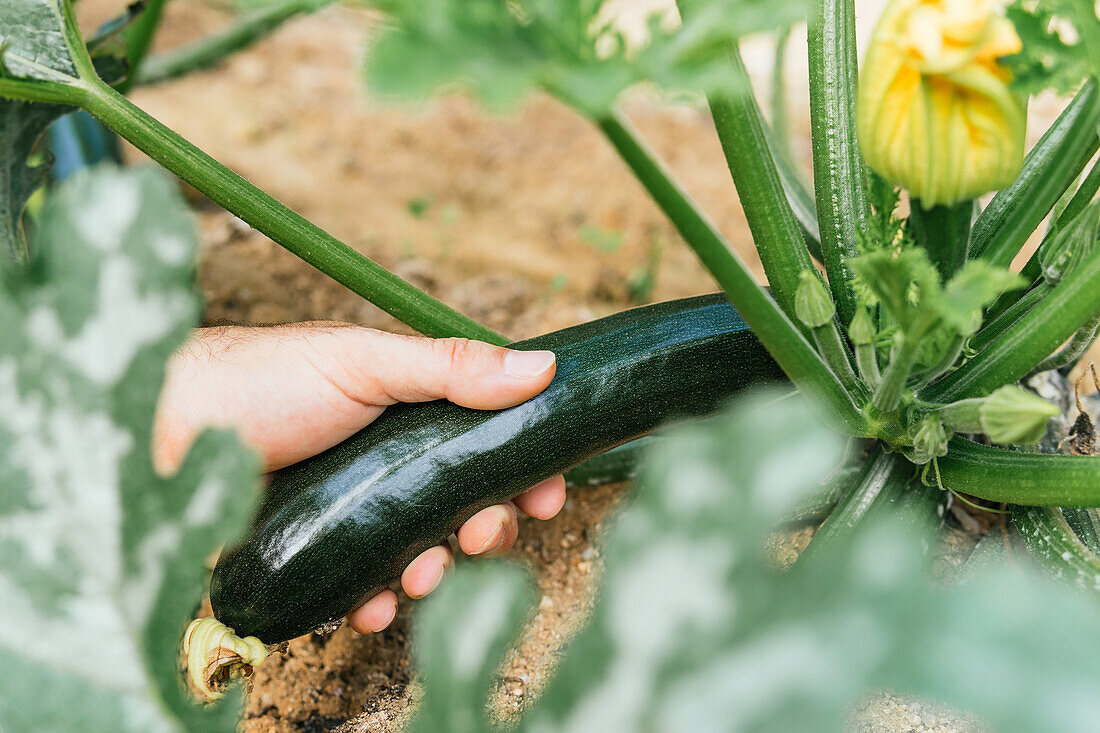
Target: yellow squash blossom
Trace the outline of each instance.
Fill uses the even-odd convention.
[[[1022,45],[1011,23],[997,12],[996,0],[894,0],[879,19],[861,73],[857,113],[858,134],[862,151],[869,166],[891,182],[903,186],[926,207],[959,202],[1005,186],[1012,181],[1022,166],[1026,117],[1022,101],[1008,88],[1009,74],[997,59],[1019,51]]]

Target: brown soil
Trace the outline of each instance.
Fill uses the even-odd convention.
[[[647,262],[652,245],[662,248],[663,258],[652,299],[661,300],[712,291],[716,287],[641,188],[591,125],[551,100],[537,97],[511,116],[489,116],[462,99],[445,99],[411,111],[382,106],[363,93],[357,71],[374,16],[361,9],[334,6],[314,17],[296,20],[257,46],[213,70],[132,95],[140,106],[334,235],[464,312],[518,339],[623,309],[632,303],[623,282]],[[405,600],[391,629],[363,638],[343,627],[327,637],[305,637],[256,672],[242,729],[249,733],[399,730],[419,695],[409,667],[410,602]],[[199,280],[207,301],[207,321],[256,324],[330,318],[398,330],[403,326],[196,195],[204,247]],[[564,642],[581,622],[590,603],[599,556],[590,539],[625,492],[621,485],[575,491],[560,516],[549,522],[524,521],[514,557],[532,568],[543,594],[537,616],[504,667],[492,708],[503,720],[524,708],[544,683]],[[758,275],[761,269],[707,114],[695,108],[659,106],[637,98],[628,107],[631,117]],[[228,17],[212,4],[180,0],[170,3],[158,48],[169,48],[218,27]],[[123,0],[84,0],[79,9],[88,27],[120,10]],[[776,545],[780,561],[792,559],[813,534],[811,529]],[[808,159],[805,105],[794,107],[799,158]],[[621,244],[611,253],[592,243],[591,228],[621,235]]]

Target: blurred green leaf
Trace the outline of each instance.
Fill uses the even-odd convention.
[[[691,427],[669,436],[651,454],[643,486],[632,505],[619,516],[606,539],[604,589],[589,624],[571,644],[557,674],[517,729],[523,731],[715,731],[844,731],[851,705],[867,690],[889,688],[952,704],[985,718],[1000,731],[1092,731],[1098,715],[1100,628],[1093,606],[1067,588],[994,562],[975,569],[966,587],[930,588],[921,540],[901,510],[876,514],[850,535],[789,572],[778,571],[763,556],[765,536],[786,508],[811,491],[840,453],[836,440],[819,428],[803,403],[789,401],[741,407],[709,428]],[[428,689],[413,731],[439,730],[438,720],[460,720],[463,731],[488,730],[482,698],[471,694],[489,683],[470,683],[468,673],[494,668],[486,656],[506,635],[497,624],[519,616],[526,585],[512,574],[499,577],[481,568],[475,578],[462,571],[420,620],[420,638],[443,642],[459,635],[472,654],[461,675],[448,675],[445,666],[461,659],[454,641],[451,653],[419,652]],[[480,606],[472,601],[480,590],[487,595]]]
[[[1022,51],[1006,58],[1005,62],[1013,76],[1013,86],[1023,94],[1034,94],[1049,89],[1062,93],[1073,93],[1088,76],[1100,77],[1100,19],[1092,0],[1017,0],[1005,10],[1022,41]]]
[[[727,53],[741,36],[786,26],[805,17],[811,4],[808,0],[682,0],[679,7],[687,21],[681,26],[674,3],[642,10],[628,9],[626,3],[595,0],[386,0],[381,6],[390,14],[391,28],[376,38],[368,59],[367,76],[370,89],[380,94],[416,100],[453,85],[470,92],[492,107],[510,107],[538,88],[547,90],[595,117],[604,115],[624,89],[647,80],[666,90],[718,93],[740,92],[728,70]]]
[[[616,251],[622,246],[625,236],[622,231],[611,229],[606,230],[590,224],[585,224],[578,231],[578,236],[601,253],[611,253]]]
[[[229,435],[208,433],[200,437],[177,476],[163,479],[151,464],[152,420],[166,360],[187,335],[200,310],[192,282],[197,245],[191,218],[171,180],[156,171],[101,168],[72,177],[49,198],[36,233],[34,265],[25,274],[7,273],[0,283],[0,598],[0,726],[6,733],[72,731],[111,733],[190,730],[233,731],[237,722],[235,705],[200,710],[186,700],[177,670],[179,638],[202,593],[205,557],[246,523],[258,466],[254,457]]]

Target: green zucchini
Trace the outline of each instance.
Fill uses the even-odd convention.
[[[211,600],[216,618],[243,636],[256,636],[268,645],[285,641],[342,617],[365,598],[393,582],[416,555],[442,541],[478,510],[511,498],[536,483],[677,418],[696,417],[715,412],[733,395],[751,383],[779,380],[783,374],[723,295],[712,295],[646,306],[514,344],[513,349],[551,349],[557,354],[557,372],[551,385],[537,397],[516,407],[499,411],[474,411],[443,401],[390,407],[376,422],[336,447],[275,474],[249,536],[241,545],[223,553],[211,579]]]

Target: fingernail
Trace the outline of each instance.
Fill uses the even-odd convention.
[[[495,532],[490,536],[480,548],[471,554],[476,556],[495,551],[502,546],[506,538],[505,524],[509,517],[506,516],[502,521]]]
[[[504,371],[507,376],[518,378],[531,378],[542,374],[555,363],[555,354],[550,351],[509,351],[506,355],[504,361]]]
[[[436,590],[442,581],[446,570],[446,565],[440,565],[439,572],[437,577],[430,587],[421,597],[428,595]]]
[[[378,633],[385,630],[394,620],[396,616],[397,610],[397,603],[395,602],[392,607],[391,613],[386,621],[378,628],[373,629],[373,633]]]

